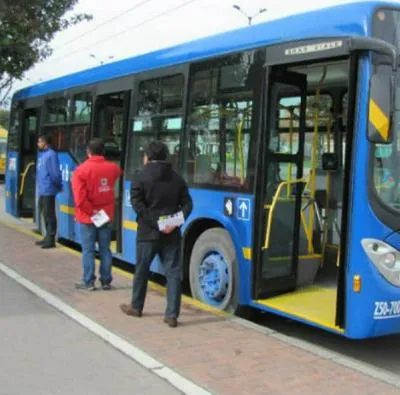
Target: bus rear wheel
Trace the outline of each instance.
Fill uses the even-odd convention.
[[[202,233],[194,244],[190,259],[190,284],[192,295],[195,299],[219,309],[233,313],[237,310],[238,302],[237,281],[238,277],[237,272],[237,263],[235,250],[229,234],[225,229],[219,228],[212,228]]]

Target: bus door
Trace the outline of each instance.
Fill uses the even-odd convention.
[[[263,219],[256,226],[255,253],[255,298],[260,299],[290,291],[296,288],[298,260],[300,252],[304,243],[301,230],[301,211],[306,182],[303,178],[303,171],[307,83],[306,75],[293,72],[285,71],[284,67],[268,67],[268,89],[267,112],[262,171],[260,171],[258,189],[258,210],[253,217]]]
[[[93,137],[103,138],[105,146],[105,158],[115,163],[122,168],[124,167],[125,145],[125,133],[129,118],[129,108],[131,91],[124,91],[97,96],[95,107],[95,125],[93,133]],[[122,215],[123,191],[122,178],[116,183],[115,190],[115,217],[112,226],[112,252],[117,253],[122,253]]]
[[[21,148],[20,153],[20,168],[18,194],[18,210],[17,217],[31,217],[33,218],[36,205],[35,200],[36,174],[37,137],[40,117],[40,113],[38,109],[27,109],[23,111],[22,118]]]

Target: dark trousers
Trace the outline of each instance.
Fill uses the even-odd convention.
[[[151,263],[157,254],[166,271],[167,287],[167,304],[165,316],[169,318],[178,318],[180,313],[181,297],[181,275],[180,246],[180,238],[169,239],[168,237],[163,237],[156,241],[138,241],[136,249],[137,253],[135,276],[133,282],[132,307],[141,311],[143,310],[147,290],[147,286]]]
[[[43,216],[45,224],[46,232],[45,240],[54,241],[56,236],[57,228],[57,220],[55,212],[55,196],[40,196],[39,201],[39,207],[40,211]]]

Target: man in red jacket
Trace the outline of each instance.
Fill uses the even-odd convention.
[[[81,282],[76,284],[76,288],[91,291],[95,291],[95,242],[98,240],[101,264],[99,273],[101,285],[104,290],[109,290],[112,279],[112,257],[110,249],[111,235],[110,224],[114,217],[115,200],[114,191],[114,184],[122,174],[121,168],[112,162],[108,161],[104,158],[104,142],[100,139],[94,139],[89,142],[87,150],[88,159],[74,171],[72,179],[72,187],[75,203],[75,216],[80,225],[80,231],[82,250],[82,258],[83,274]]]

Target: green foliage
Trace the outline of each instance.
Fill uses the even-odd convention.
[[[2,127],[6,129],[8,129],[9,117],[9,111],[1,109],[0,110],[0,127]]]
[[[56,33],[63,30],[84,20],[90,20],[92,16],[85,14],[78,14],[67,17],[64,15],[73,9],[78,0],[0,0],[0,104],[11,88],[13,81],[22,78],[24,72],[31,68],[34,64],[43,60],[51,54],[51,49],[48,44],[54,37]]]

